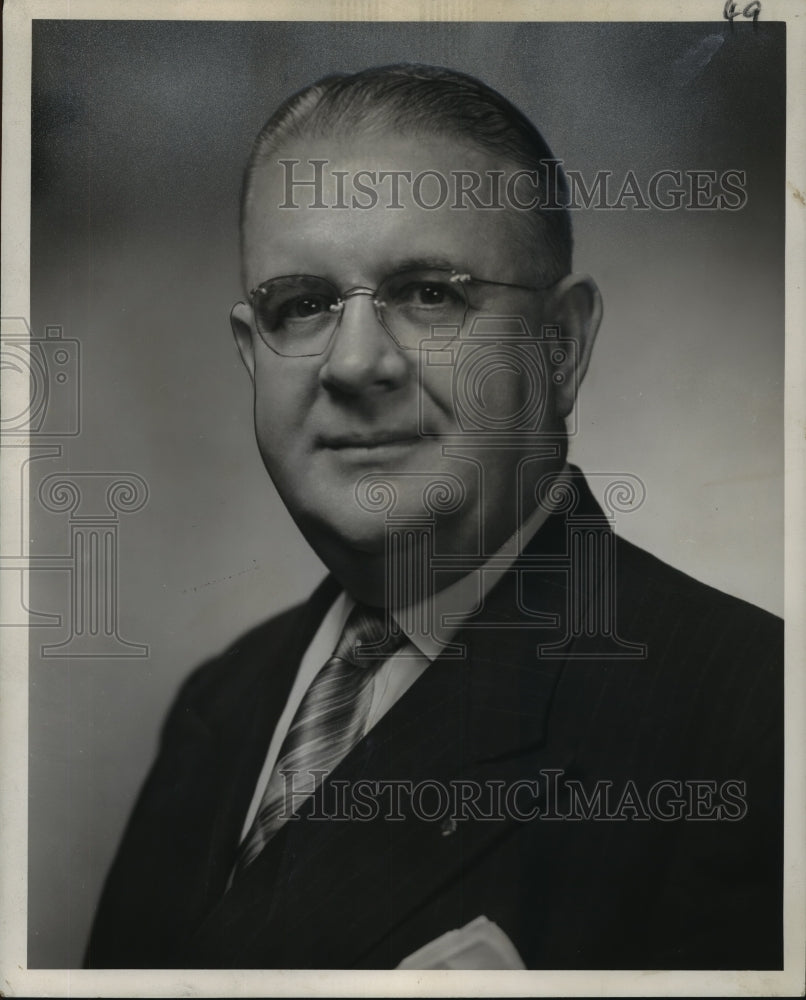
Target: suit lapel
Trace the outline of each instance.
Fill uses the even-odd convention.
[[[456,881],[475,860],[521,826],[513,817],[493,822],[469,818],[457,822],[455,830],[415,817],[405,791],[421,782],[439,782],[450,790],[459,781],[485,783],[492,779],[507,783],[537,778],[541,767],[571,769],[575,733],[550,733],[549,723],[553,694],[564,667],[568,613],[568,580],[555,569],[525,568],[521,559],[490,592],[484,609],[454,639],[466,648],[463,658],[438,657],[365,738],[350,753],[324,785],[214,908],[193,942],[186,962],[215,954],[216,964],[233,967],[350,967],[443,888]],[[353,790],[358,782],[382,782],[379,816],[367,821],[327,821],[337,807],[329,793],[340,781]],[[524,554],[560,555],[566,550],[565,517],[552,515]],[[241,820],[261,764],[252,764],[237,813]],[[396,811],[390,799],[393,788],[403,788],[398,820],[386,818]],[[238,832],[232,823],[220,841],[235,850]],[[603,516],[585,489],[581,504],[593,515]],[[554,647],[550,658],[539,655],[538,647]],[[536,623],[529,610],[544,614]]]
[[[452,798],[459,786],[488,789],[490,779],[512,788],[515,782],[537,778],[541,766],[570,768],[571,758],[559,745],[549,745],[548,721],[553,694],[564,664],[559,660],[541,661],[536,653],[539,639],[560,638],[557,629],[477,629],[462,631],[456,638],[467,648],[464,660],[438,658],[332,777],[352,783],[362,778],[383,782],[440,783]],[[285,855],[274,906],[286,934],[283,947],[299,963],[355,965],[398,926],[455,882],[488,851],[497,847],[521,825],[513,815],[505,817],[506,807],[496,820],[461,818],[455,824],[423,820],[404,802],[401,821],[380,818],[374,823],[301,823],[288,835],[296,850]],[[515,606],[516,579],[514,573],[498,587],[483,616],[501,623]],[[552,588],[540,603],[546,611],[561,613],[562,588]],[[312,927],[320,934],[314,949],[300,950],[296,942],[311,938]],[[340,919],[334,922],[332,900],[337,897],[349,903],[339,907]],[[484,791],[480,800],[484,816],[493,804]],[[435,793],[419,804],[436,812]],[[329,884],[329,902],[319,887]]]
[[[338,585],[328,576],[307,602],[294,613],[277,649],[268,651],[261,641],[244,652],[236,648],[230,652],[233,657],[245,654],[249,662],[241,676],[242,691],[232,692],[232,705],[216,705],[217,719],[207,720],[214,771],[210,791],[217,801],[216,818],[210,834],[206,862],[207,908],[221,896],[228,880],[244,820],[276,725],[286,701],[301,659],[324,615],[339,591]]]

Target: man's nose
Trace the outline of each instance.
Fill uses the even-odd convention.
[[[320,381],[326,388],[349,395],[355,395],[375,390],[387,391],[405,383],[410,373],[410,361],[381,323],[374,302],[374,293],[360,289],[345,295],[339,321],[320,371]]]

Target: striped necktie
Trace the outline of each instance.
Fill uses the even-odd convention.
[[[405,636],[383,610],[357,604],[350,613],[334,652],[316,676],[301,703],[280,749],[278,759],[262,797],[256,817],[239,849],[234,874],[236,878],[257,856],[289,817],[295,803],[300,803],[303,795],[313,793],[363,736],[372,700],[375,671],[405,642]],[[281,772],[292,772],[286,780]]]

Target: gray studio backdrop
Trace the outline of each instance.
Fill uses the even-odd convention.
[[[58,405],[81,409],[75,435],[47,438],[30,462],[32,550],[52,566],[30,575],[32,609],[62,617],[32,631],[30,729],[29,966],[78,966],[93,908],[134,795],[153,755],[159,724],[180,681],[196,665],[254,623],[305,596],[324,573],[281,506],[260,464],[251,429],[250,387],[229,334],[228,309],[239,296],[236,222],[240,171],[252,137],[279,99],[324,73],[398,61],[435,62],[477,74],[515,102],[538,124],[557,155],[590,179],[598,169],[646,180],[659,169],[746,170],[748,201],[742,211],[575,211],[578,268],[595,274],[606,302],[604,323],[581,399],[572,456],[587,472],[632,472],[647,485],[645,505],[620,519],[620,532],[688,573],[778,613],[782,608],[784,109],[784,25],[715,22],[711,24],[628,25],[218,23],[35,21],[33,39],[32,330],[72,341],[70,384],[81,392]],[[117,584],[117,639],[93,657],[70,640],[71,551],[95,531]],[[82,508],[54,487],[56,476],[78,482]],[[109,508],[109,486],[128,482]]]

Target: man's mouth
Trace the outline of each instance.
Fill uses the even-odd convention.
[[[327,433],[320,436],[320,446],[334,450],[361,449],[371,450],[399,446],[412,445],[422,440],[421,436],[415,431],[390,431],[354,432],[338,434]]]

